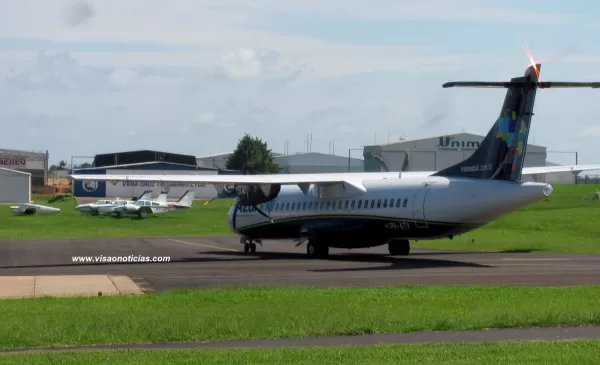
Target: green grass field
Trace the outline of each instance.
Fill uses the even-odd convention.
[[[404,286],[380,288],[260,288],[226,288],[206,290],[186,290],[144,296],[122,297],[53,298],[0,300],[2,323],[0,330],[0,348],[96,344],[135,343],[146,343],[150,342],[294,337],[404,332],[430,330],[451,330],[568,325],[600,324],[600,286],[555,287],[453,287]]]
[[[505,365],[542,364],[594,364],[600,362],[600,341],[536,341],[516,342],[496,343],[459,343],[437,344],[359,346],[355,347],[232,349],[172,350],[136,350],[48,352],[20,354],[0,354],[0,364],[27,364],[34,365],[66,363],[83,364],[121,364],[125,365],[166,364],[174,365],[181,364],[200,363],[208,365],[258,364],[273,365],[319,364],[324,365],[391,365],[404,364],[435,365],[444,364],[476,365],[498,363]]]
[[[414,247],[453,249],[482,251],[531,250],[578,253],[600,253],[600,201],[582,200],[592,195],[600,185],[557,185],[553,194],[548,201],[541,201],[470,233],[457,237],[453,240],[424,241],[413,243]],[[231,235],[226,220],[226,213],[232,203],[231,199],[215,201],[205,206],[202,201],[196,201],[191,210],[154,216],[144,220],[130,219],[118,219],[81,216],[74,208],[76,204],[73,198],[63,203],[52,203],[63,210],[59,215],[18,217],[12,216],[7,207],[0,212],[0,238],[15,239],[110,237],[186,236],[223,235]],[[36,201],[47,205],[48,196],[37,196]]]

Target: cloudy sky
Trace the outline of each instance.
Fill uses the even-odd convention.
[[[244,132],[263,138],[275,152],[282,152],[287,139],[290,153],[304,151],[307,134],[312,133],[312,151],[329,153],[329,141],[335,141],[335,154],[348,156],[348,149],[396,140],[401,136],[417,137],[464,131],[485,135],[499,113],[505,91],[489,89],[441,89],[442,83],[454,80],[503,80],[522,75],[529,62],[522,46],[525,42],[542,65],[541,80],[600,81],[600,51],[598,43],[600,3],[550,0],[506,1],[460,0],[370,0],[307,0],[295,2],[276,0],[101,0],[93,1],[43,0],[0,0],[0,119],[4,128],[0,141],[3,148],[49,150],[52,160],[135,149],[153,149],[199,156],[233,150]],[[587,89],[571,90],[541,90],[538,95],[529,143],[548,146],[551,151],[579,151],[579,163],[600,163],[600,91]],[[574,155],[550,153],[548,159],[561,163],[574,163]]]

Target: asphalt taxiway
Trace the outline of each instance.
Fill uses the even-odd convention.
[[[162,291],[177,288],[203,288],[230,285],[265,285],[352,286],[356,287],[402,285],[550,285],[554,286],[592,284],[600,284],[600,255],[576,255],[515,252],[490,253],[440,251],[414,249],[408,257],[392,257],[387,254],[387,247],[356,250],[331,249],[328,259],[307,259],[305,246],[295,247],[293,241],[266,241],[263,246],[257,245],[257,253],[245,253],[237,237],[163,237],[159,238],[111,238],[11,241],[0,241],[0,276],[77,275],[97,275],[128,276],[145,292]],[[89,263],[73,262],[72,256],[170,256],[170,263]]]

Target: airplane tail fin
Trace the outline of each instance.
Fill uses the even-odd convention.
[[[539,82],[540,63],[527,67],[523,77],[512,78],[510,82],[450,82],[443,85],[443,87],[502,87],[508,89],[498,118],[475,152],[466,160],[437,172],[433,176],[475,178],[514,181],[521,180],[522,172],[537,89],[541,88],[562,87],[585,87],[600,88],[600,82]]]
[[[168,197],[168,194],[166,193],[163,193],[159,194],[155,201],[158,202],[166,202]]]
[[[195,195],[195,191],[189,190],[178,200],[177,205],[191,208]]]

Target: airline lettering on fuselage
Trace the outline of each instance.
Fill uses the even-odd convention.
[[[150,187],[161,186],[165,185],[163,183],[147,182],[137,182],[123,181],[122,184],[123,187]],[[207,185],[203,183],[171,183],[170,186],[171,188],[184,187],[192,188],[197,187],[204,187]]]
[[[154,208],[153,208],[155,212],[167,212],[173,209],[174,208],[166,207],[156,207]]]
[[[384,227],[389,230],[410,230],[410,224],[405,222],[389,222],[384,224]]]

